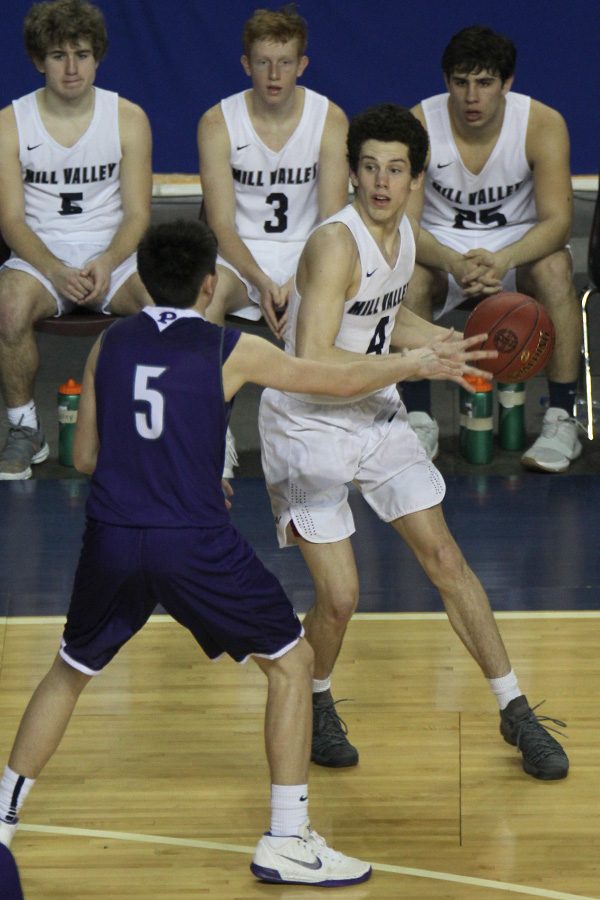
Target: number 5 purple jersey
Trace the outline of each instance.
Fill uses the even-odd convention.
[[[88,517],[111,524],[147,527],[214,527],[229,521],[221,488],[226,432],[231,406],[223,397],[222,366],[240,338],[240,331],[214,326],[192,310],[147,306],[142,312],[112,325],[105,333],[97,363],[95,381],[97,418],[100,447],[87,506]]]

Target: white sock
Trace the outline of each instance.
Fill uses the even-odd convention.
[[[313,693],[321,693],[326,691],[330,689],[331,685],[331,679],[332,678],[328,677],[324,679],[313,679]]]
[[[38,417],[35,402],[31,399],[26,405],[13,408],[7,408],[7,416],[10,424],[16,426],[20,425],[36,429],[38,428]]]
[[[276,837],[298,835],[302,826],[308,822],[308,788],[307,784],[290,786],[272,784],[271,789],[271,817],[270,834]]]
[[[19,775],[6,766],[0,785],[0,819],[10,823],[15,822],[18,817],[19,812],[30,790],[35,782],[35,779],[30,779]]]
[[[508,674],[499,678],[492,678],[488,679],[491,690],[495,694],[500,710],[504,710],[511,701],[522,694],[518,684],[517,677],[512,669]]]

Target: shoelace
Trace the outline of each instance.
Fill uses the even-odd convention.
[[[348,727],[335,708],[338,703],[347,702],[347,699],[341,699],[326,705],[314,707],[313,714],[319,716],[319,724],[317,733],[319,738],[327,739],[331,743],[345,743],[345,737],[348,732]]]
[[[555,752],[557,741],[547,731],[552,731],[566,738],[566,734],[558,729],[567,727],[566,723],[561,720],[547,716],[540,716],[534,713],[546,700],[542,700],[531,709],[527,716],[517,723],[516,745],[519,750],[528,736],[534,737],[537,745],[534,757],[541,758]],[[548,724],[550,721],[560,728],[554,728]],[[540,725],[542,730],[536,727]],[[533,749],[529,746],[528,750]]]
[[[343,854],[328,847],[324,838],[317,833],[312,827],[309,827],[308,835],[305,839],[307,843],[316,845],[316,849],[313,852],[334,862],[338,861],[342,858]]]

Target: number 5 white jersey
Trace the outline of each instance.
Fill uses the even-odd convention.
[[[421,225],[445,243],[451,242],[453,246],[463,238],[467,246],[488,246],[483,239],[487,236],[504,234],[501,247],[516,240],[523,232],[511,234],[511,229],[523,225],[531,227],[538,221],[533,192],[533,175],[525,155],[525,144],[531,99],[523,94],[509,92],[506,97],[506,105],[502,127],[496,143],[482,171],[474,175],[463,163],[453,136],[448,111],[448,94],[441,94],[423,100],[421,105],[424,113],[431,149],[431,156],[425,177],[425,199]]]
[[[304,108],[297,127],[281,150],[275,151],[268,148],[259,137],[252,124],[246,103],[246,92],[240,92],[221,101],[221,107],[229,135],[231,146],[230,158],[236,199],[236,229],[242,240],[271,240],[287,242],[303,242],[319,220],[318,197],[318,164],[322,134],[328,109],[328,99],[304,87]]]
[[[94,112],[88,128],[71,147],[61,146],[47,131],[39,114],[36,91],[12,102],[19,135],[19,154],[23,180],[26,223],[45,243],[62,242],[80,244],[108,245],[123,218],[120,188],[120,169],[121,153],[118,113],[118,94],[94,87]]]

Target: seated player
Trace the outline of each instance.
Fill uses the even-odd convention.
[[[455,34],[443,53],[442,66],[447,92],[424,100],[412,111],[428,130],[430,149],[423,186],[411,199],[409,210],[438,241],[431,252],[417,252],[417,264],[405,301],[407,307],[424,318],[438,320],[461,303],[502,289],[522,291],[543,303],[556,328],[556,347],[547,368],[549,400],[540,435],[522,457],[524,466],[549,472],[565,472],[582,451],[573,414],[582,339],[579,304],[572,278],[572,260],[566,244],[571,230],[572,194],[569,164],[569,138],[564,120],[557,111],[529,97],[512,92],[516,54],[513,42],[486,27],[472,26]],[[438,451],[438,425],[431,417],[430,385],[421,382],[402,387],[410,419],[431,459]]]
[[[150,127],[142,109],[113,93],[94,86],[97,69],[106,52],[107,38],[102,11],[83,0],[54,0],[33,5],[25,18],[24,34],[27,51],[44,80],[42,88],[17,100],[0,112],[0,232],[13,253],[0,270],[0,385],[7,409],[9,427],[7,443],[0,453],[0,480],[30,479],[33,465],[43,462],[50,454],[33,397],[39,359],[33,324],[42,318],[67,313],[80,306],[122,315],[133,313],[149,301],[136,273],[135,249],[149,222],[152,184]]]

